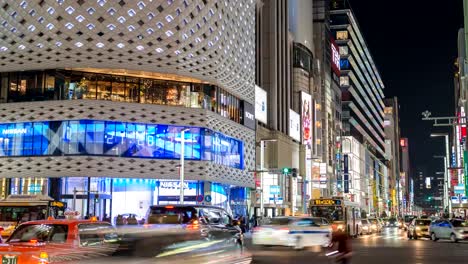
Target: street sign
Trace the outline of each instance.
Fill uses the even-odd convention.
[[[466,196],[462,196],[461,199],[460,198],[462,204],[464,204],[468,202],[468,200]]]
[[[269,174],[283,174],[283,169],[281,168],[269,168],[268,171]]]
[[[278,197],[274,196],[276,197],[269,197],[269,201],[272,202],[276,203],[277,204],[282,204],[283,202],[283,197]]]
[[[465,192],[465,188],[464,184],[459,184],[456,186],[454,186],[454,190],[455,194],[464,194]]]
[[[210,195],[206,195],[205,197],[205,201],[207,202],[211,202],[212,201],[212,197]]]
[[[452,196],[451,199],[452,204],[459,204],[460,202],[460,200],[458,196]]]
[[[270,185],[270,194],[275,195],[279,195],[280,193],[280,186],[276,185]]]

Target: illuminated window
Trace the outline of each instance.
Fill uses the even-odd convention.
[[[340,79],[340,86],[349,86],[349,77],[347,76],[341,76]]]
[[[336,34],[336,39],[339,40],[347,40],[348,38],[348,31],[337,31]]]
[[[340,45],[339,50],[340,55],[348,55],[349,50],[348,46],[341,46]]]

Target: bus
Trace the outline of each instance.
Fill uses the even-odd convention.
[[[333,197],[329,198],[310,199],[309,203],[309,214],[314,217],[322,217],[328,220],[331,225],[334,232],[339,231],[337,230],[345,231],[351,236],[358,236],[361,232],[362,227],[361,220],[361,212],[359,204],[354,202],[346,201],[341,197]]]
[[[30,221],[47,219],[48,217],[61,218],[64,214],[66,207],[66,203],[56,201],[52,198],[46,195],[9,195],[7,198],[0,200],[0,225],[2,230],[1,234],[3,238],[9,237],[19,223]]]

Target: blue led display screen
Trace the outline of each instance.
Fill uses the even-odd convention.
[[[188,128],[184,135],[184,158],[191,160],[205,160],[231,167],[243,169],[243,142],[206,128],[151,124],[132,123],[109,121],[85,120],[76,121],[55,121],[20,123],[0,124],[0,156],[18,156],[91,155],[165,159],[179,159],[181,151],[181,131]]]

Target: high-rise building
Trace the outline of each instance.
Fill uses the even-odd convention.
[[[255,216],[262,216],[290,215],[298,211],[302,211],[304,202],[302,198],[304,189],[297,179],[288,175],[283,175],[281,168],[296,168],[300,176],[305,176],[305,170],[301,167],[300,158],[302,137],[300,121],[300,112],[293,107],[294,101],[294,94],[292,90],[292,53],[293,43],[291,34],[289,30],[289,1],[285,0],[274,1],[270,0],[257,0],[256,26],[257,30],[256,35],[256,105],[266,105],[262,118],[257,115],[258,122],[256,138],[257,142],[265,141],[263,152],[260,148],[261,143],[257,145],[257,168],[263,168],[270,171],[257,173],[257,187],[263,186],[263,196],[264,212],[260,212],[261,202],[261,196],[257,191],[256,198],[251,200]],[[264,160],[263,167],[260,161]]]
[[[360,157],[365,167],[364,174],[356,174],[356,178],[349,178],[348,174],[343,174],[343,191],[357,197],[357,200],[366,201],[371,214],[381,214],[385,211],[389,213],[388,202],[388,168],[386,162],[388,158],[385,151],[384,110],[383,93],[384,85],[353,12],[347,0],[331,0],[330,29],[339,49],[340,57],[340,85],[342,93],[342,110],[343,136],[351,137],[364,146],[365,150]],[[342,141],[344,147],[346,142]],[[367,187],[371,186],[369,191]]]
[[[321,141],[322,149],[322,163],[326,164],[326,174],[323,178],[327,180],[327,188],[321,193],[325,196],[328,195],[335,196],[339,194],[337,184],[338,180],[338,176],[341,172],[340,147],[342,127],[341,118],[342,113],[341,102],[341,91],[339,83],[340,70],[339,49],[335,42],[330,30],[330,0],[314,0],[314,14],[313,18],[314,24],[314,42],[317,65],[319,69],[319,77],[318,84],[321,90],[321,98],[322,114],[321,121],[322,137]]]
[[[230,209],[239,215],[247,212],[246,187],[256,186],[251,172],[255,169],[255,1],[2,1],[0,12],[2,23],[2,37],[0,41],[0,95],[1,99],[0,134],[0,189],[2,195],[43,193],[72,204],[74,191],[79,191],[75,209],[84,215],[92,213],[96,215],[132,213],[143,216],[149,205],[178,202],[181,187],[185,190],[185,202],[213,204]],[[274,127],[287,127],[287,117],[281,117]],[[266,64],[284,66],[287,61],[276,61]],[[178,182],[180,175],[185,175],[185,183]],[[282,89],[287,82],[277,83]],[[179,163],[182,154],[186,162]],[[276,105],[283,103],[278,96]],[[91,200],[92,194],[100,194]],[[284,39],[287,44],[287,32]]]
[[[399,202],[400,202],[398,194],[399,190],[398,182],[400,177],[400,148],[399,144],[400,140],[400,133],[399,110],[399,105],[397,97],[387,98],[384,100],[385,104],[384,114],[385,113],[384,125],[386,137],[385,138],[385,151],[388,158],[389,156],[389,181],[388,190],[390,198],[388,202],[393,213],[399,212]]]
[[[400,209],[402,213],[408,213],[410,206],[409,200],[410,180],[410,164],[409,151],[408,138],[403,138],[403,136],[400,140],[400,151],[401,161],[400,168],[399,187],[400,191],[399,195],[400,199]]]

